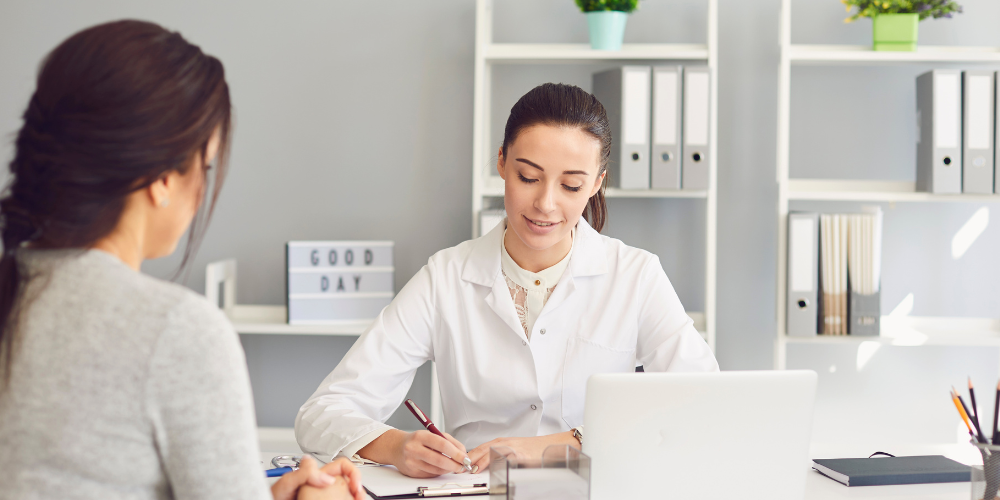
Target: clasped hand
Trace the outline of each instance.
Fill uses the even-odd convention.
[[[345,458],[340,458],[320,468],[315,460],[308,456],[304,456],[301,461],[299,469],[285,474],[272,485],[271,489],[274,500],[364,500],[366,496],[361,484],[361,476],[355,465]]]

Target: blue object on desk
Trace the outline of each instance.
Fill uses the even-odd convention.
[[[296,469],[289,467],[280,467],[278,468],[274,468],[266,470],[266,477],[271,478],[276,477],[280,477],[285,474],[291,472]]]

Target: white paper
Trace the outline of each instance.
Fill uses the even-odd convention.
[[[959,93],[960,89],[959,74],[935,74],[934,79],[933,92],[934,148],[959,148],[960,115],[960,104]]]
[[[806,292],[815,291],[812,263],[815,259],[817,250],[814,246],[815,235],[817,230],[813,219],[803,218],[792,219],[790,231],[791,245],[790,257],[791,287],[793,292]]]
[[[967,110],[969,114],[968,130],[966,132],[967,144],[970,149],[989,149],[992,138],[990,128],[993,111],[990,106],[992,87],[992,78],[988,76],[971,76],[966,79],[969,88],[965,89],[969,105]]]
[[[684,125],[685,144],[696,145],[707,145],[709,130],[709,74],[704,72],[689,72],[685,74],[684,97]]]
[[[358,468],[362,476],[362,484],[377,496],[388,496],[408,494],[415,494],[420,486],[438,488],[448,484],[471,486],[475,484],[484,484],[488,483],[489,472],[483,472],[476,474],[446,474],[435,478],[419,479],[405,476],[392,466],[366,466]]]
[[[645,71],[635,71],[625,70],[623,86],[623,110],[624,142],[628,144],[648,144],[649,105],[650,91],[649,73]]]
[[[673,145],[677,144],[678,91],[679,75],[676,70],[654,71],[654,116],[653,127],[654,143],[658,145]]]

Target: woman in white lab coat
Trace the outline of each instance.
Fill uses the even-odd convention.
[[[302,450],[324,456],[345,456],[395,465],[404,474],[423,478],[461,470],[466,453],[478,469],[487,467],[489,446],[503,445],[533,457],[552,444],[581,445],[585,388],[588,377],[596,373],[633,372],[637,360],[649,371],[717,371],[719,364],[685,312],[656,256],[598,233],[607,218],[603,187],[610,156],[611,130],[603,105],[590,94],[575,86],[547,83],[528,92],[511,108],[496,168],[505,181],[504,205],[508,219],[487,234],[435,254],[384,310],[298,412],[295,431]],[[445,421],[450,432],[445,439],[426,431],[402,432],[383,423],[401,404],[419,366],[435,360]]]

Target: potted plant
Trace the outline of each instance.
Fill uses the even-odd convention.
[[[624,32],[628,14],[634,11],[638,5],[638,0],[575,0],[578,7],[587,15],[591,47],[596,50],[620,50],[623,42]]]
[[[841,0],[849,13],[853,7],[858,11],[844,21],[852,22],[862,17],[870,17],[873,23],[873,49],[877,51],[916,51],[918,22],[928,18],[951,18],[953,14],[962,12],[962,8],[955,0]]]

